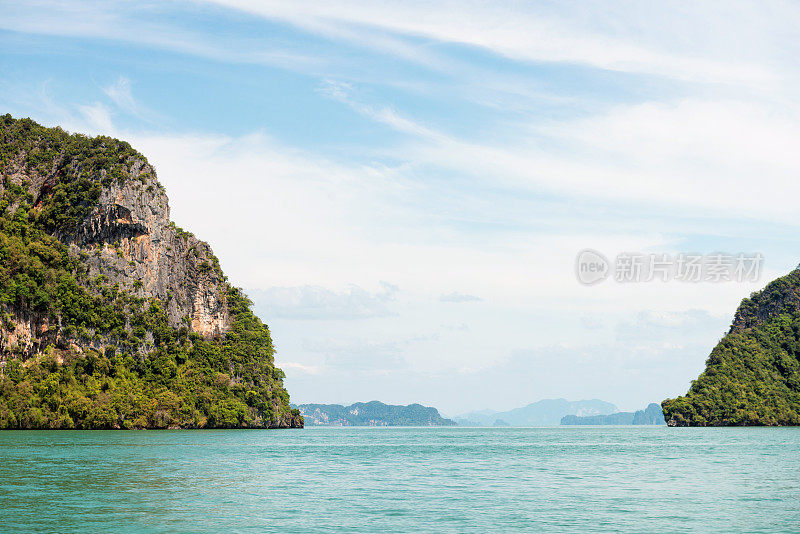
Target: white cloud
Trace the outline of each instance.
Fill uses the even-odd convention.
[[[35,0],[23,3],[1,2],[3,16],[0,20],[0,29],[14,32],[95,39],[129,43],[191,55],[217,61],[277,66],[292,70],[318,68],[323,64],[312,56],[289,49],[278,43],[262,45],[249,40],[226,36],[211,36],[188,28],[173,19],[164,16],[168,11],[169,4],[144,3],[132,4],[120,1],[88,1],[80,3],[67,3],[50,0]]]
[[[791,223],[798,220],[800,208],[793,199],[800,195],[800,183],[795,178],[800,171],[800,154],[792,147],[800,132],[800,104],[777,106],[769,102],[688,98],[664,103],[621,104],[604,113],[581,118],[547,122],[541,125],[517,124],[520,134],[515,142],[494,143],[469,140],[441,132],[408,118],[389,108],[377,109],[354,100],[351,85],[329,84],[333,89],[327,94],[363,115],[410,136],[410,140],[397,150],[417,167],[428,165],[453,171],[477,181],[535,192],[541,191],[581,199],[600,199],[619,204],[642,203],[642,207],[665,208],[689,208],[704,216],[724,216],[733,212],[741,216]],[[773,194],[777,189],[785,193],[779,196]]]
[[[128,78],[121,76],[113,83],[103,89],[103,92],[119,107],[130,112],[134,112],[137,108],[137,104],[132,94],[130,81]]]
[[[247,291],[248,295],[254,302],[256,311],[265,317],[272,317],[296,319],[362,319],[395,315],[390,306],[397,291],[397,287],[383,282],[381,290],[374,292],[369,292],[353,284],[346,291],[336,291],[317,286],[283,287],[273,287],[265,289],[252,289]]]
[[[798,206],[789,200],[800,192],[795,176],[800,172],[800,156],[791,147],[792,140],[800,134],[798,107],[784,105],[779,109],[770,104],[746,101],[685,99],[677,102],[620,106],[603,115],[542,127],[538,133],[549,136],[559,143],[557,150],[541,156],[550,178],[557,176],[588,195],[693,208],[707,216],[710,212],[735,212],[740,215],[788,222],[797,220]],[[783,200],[773,195],[776,190],[782,191]]]
[[[318,366],[314,366],[301,364],[296,362],[281,361],[277,363],[281,369],[285,372],[289,371],[292,372],[297,372],[310,375],[318,375],[325,371],[324,369]]]
[[[622,321],[616,325],[616,341],[620,346],[635,347],[639,346],[658,347],[679,347],[679,345],[706,344],[710,350],[711,343],[722,337],[727,331],[730,325],[733,314],[733,309],[728,313],[717,315],[713,315],[703,309],[677,310],[642,310],[629,320]]]
[[[584,64],[604,69],[663,75],[683,79],[740,83],[770,83],[777,75],[754,56],[764,48],[775,51],[769,29],[747,24],[756,13],[764,19],[764,11],[755,2],[736,2],[735,9],[728,3],[689,6],[610,4],[603,2],[585,2],[578,6],[497,2],[492,3],[455,1],[436,2],[409,1],[373,2],[359,0],[331,3],[320,1],[297,3],[245,0],[213,0],[216,4],[239,9],[269,18],[287,21],[309,31],[367,46],[374,46],[374,28],[390,34],[428,38],[438,41],[476,46],[519,60]],[[771,14],[771,20],[786,31],[790,28],[789,21],[798,19],[798,9],[785,4]],[[711,17],[723,29],[714,35],[730,45],[730,49],[703,38]],[[748,28],[750,51],[741,47],[742,32],[733,33],[743,27]],[[722,20],[719,11],[724,11],[726,17]]]
[[[89,130],[99,132],[113,132],[114,128],[110,110],[104,105],[100,103],[96,103],[89,105],[79,105],[78,108],[83,118],[87,125]]]
[[[425,338],[395,339],[373,339],[361,337],[320,337],[315,339],[307,338],[303,342],[303,348],[310,354],[321,357],[322,365],[326,372],[332,374],[344,373],[352,375],[357,373],[376,374],[383,374],[395,370],[408,368],[408,363],[403,354],[414,344],[425,340]]]
[[[787,96],[797,76],[792,61],[797,51],[792,39],[800,14],[798,7],[784,2],[765,11],[757,2],[707,3],[677,6],[673,4],[610,5],[606,2],[583,2],[580,6],[551,4],[520,4],[516,2],[370,2],[359,0],[331,3],[318,0],[300,3],[254,0],[207,0],[205,14],[226,18],[226,7],[293,25],[311,34],[425,66],[432,70],[458,76],[469,76],[470,82],[511,94],[534,94],[535,99],[550,98],[527,86],[520,93],[519,78],[500,83],[504,76],[466,61],[432,44],[438,42],[476,47],[519,61],[582,66],[621,72],[639,73],[681,80],[764,89],[783,85]],[[184,7],[179,3],[133,5],[118,1],[69,4],[47,0],[22,3],[5,2],[0,27],[9,31],[71,37],[84,37],[136,44],[225,62],[270,65],[320,76],[330,76],[346,65],[352,78],[370,78],[373,82],[399,84],[408,89],[423,82],[381,75],[372,78],[350,57],[323,45],[306,52],[297,44],[270,39],[268,33],[259,39],[227,33],[203,34],[169,14]],[[707,20],[714,20],[713,38],[709,37]]]
[[[581,324],[584,328],[591,330],[595,330],[603,328],[604,324],[602,318],[596,317],[592,317],[584,316],[580,318]]]
[[[473,295],[456,292],[450,292],[452,293],[442,294],[439,298],[440,301],[445,302],[461,303],[466,302],[479,302],[483,300],[482,298]]]

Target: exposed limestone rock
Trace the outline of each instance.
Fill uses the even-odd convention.
[[[117,283],[143,297],[156,297],[164,302],[171,327],[186,326],[206,337],[222,335],[230,328],[230,321],[223,284],[224,279],[208,244],[170,223],[168,197],[158,182],[155,170],[143,160],[128,161],[128,175],[122,184],[118,179],[102,189],[98,203],[76,232],[57,236],[69,245],[72,255],[81,255],[83,263],[89,267],[91,276],[105,275],[112,284]],[[19,185],[26,183],[37,207],[53,186],[55,175],[45,176],[25,171],[24,159],[19,157],[9,173],[11,181]]]
[[[126,142],[105,136],[87,137],[4,115],[0,116],[0,420],[0,429],[267,428],[303,427],[301,412],[290,407],[281,369],[275,367],[273,342],[267,326],[254,314],[245,293],[227,282],[209,245],[171,223],[167,197],[148,161]]]

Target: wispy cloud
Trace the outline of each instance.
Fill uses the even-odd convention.
[[[442,302],[462,303],[466,302],[479,302],[483,300],[483,299],[477,296],[456,292],[450,292],[452,293],[443,294],[438,298]]]
[[[164,16],[171,8],[180,9],[179,4],[140,3],[135,5],[119,0],[105,1],[92,0],[78,4],[66,3],[53,0],[36,0],[22,4],[6,1],[0,3],[4,14],[0,21],[0,29],[13,32],[79,38],[85,38],[133,44],[200,57],[216,61],[277,66],[292,70],[303,68],[307,69],[323,64],[316,58],[276,44],[257,43],[252,40],[229,37],[212,36],[185,26],[173,19]]]
[[[371,341],[360,339],[353,339],[343,343],[330,340],[322,344],[316,343],[308,348],[324,355],[326,366],[330,372],[347,373],[379,373],[394,372],[400,369],[407,368],[408,364],[403,354],[407,348],[407,342],[383,341]]]
[[[378,3],[359,0],[331,4],[323,1],[293,3],[247,0],[213,0],[217,4],[292,23],[305,29],[371,46],[375,42],[369,29],[379,29],[391,34],[480,47],[511,58],[528,61],[576,63],[617,71],[640,72],[705,82],[762,83],[770,81],[777,75],[754,58],[739,58],[736,53],[725,55],[723,50],[700,38],[705,32],[699,23],[712,17],[721,25],[738,27],[756,12],[763,13],[756,2],[737,2],[735,11],[727,4],[713,3],[675,9],[664,6],[584,2],[580,6],[551,4],[523,4],[507,2],[384,2]],[[785,3],[771,15],[783,27],[788,29],[787,20],[797,20],[799,10]],[[751,30],[767,47],[771,44],[765,27]],[[737,35],[729,34],[731,49],[738,50]],[[718,10],[724,10],[726,17],[721,22]],[[675,39],[676,32],[684,39]]]
[[[800,170],[800,158],[790,146],[800,133],[797,119],[800,115],[800,106],[786,103],[779,107],[772,103],[751,100],[690,98],[661,103],[621,104],[601,114],[538,124],[516,124],[517,140],[510,142],[475,141],[441,131],[413,120],[388,107],[377,108],[359,101],[351,84],[327,81],[320,90],[327,96],[341,102],[362,115],[410,136],[410,141],[398,147],[399,156],[418,167],[425,164],[456,172],[471,179],[531,192],[544,191],[569,197],[600,199],[615,203],[643,202],[654,207],[683,206],[718,214],[735,210],[742,215],[785,222],[796,221],[800,209],[791,199],[800,194],[800,184],[793,178]],[[793,193],[780,200],[770,193],[777,188]],[[760,187],[754,188],[753,176],[759,176]],[[715,191],[714,195],[705,194],[709,187]]]
[[[452,142],[446,135],[423,125],[402,115],[396,110],[386,106],[380,107],[371,106],[353,97],[354,88],[353,84],[334,80],[325,79],[319,87],[318,91],[323,95],[344,104],[358,113],[375,121],[383,124],[397,131],[411,135],[417,138],[440,143]]]
[[[133,96],[131,89],[131,83],[128,78],[121,76],[113,83],[104,88],[103,91],[116,105],[125,110],[134,113],[137,109],[138,105]]]
[[[321,366],[305,365],[300,363],[287,361],[279,361],[279,367],[286,372],[297,372],[310,375],[318,375],[325,371]]]
[[[395,298],[397,286],[382,282],[380,291],[370,292],[354,285],[343,291],[337,291],[317,286],[287,287],[275,287],[249,290],[248,294],[252,298],[261,317],[268,321],[274,318],[305,319],[361,319],[390,316],[396,313],[391,309],[390,304]]]
[[[114,127],[110,111],[107,106],[101,103],[95,103],[88,105],[78,105],[78,108],[90,131],[97,132],[106,132],[110,134],[114,132]]]

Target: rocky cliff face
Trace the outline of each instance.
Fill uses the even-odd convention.
[[[226,279],[209,245],[171,223],[167,196],[152,166],[125,142],[106,137],[90,138],[0,115],[0,428],[292,427],[304,425],[298,410],[290,409],[282,371],[274,366],[274,351],[269,330],[251,311],[249,300]]]
[[[764,290],[754,293],[750,297],[743,300],[737,310],[729,332],[741,332],[747,329],[755,327],[782,313],[797,313],[800,309],[800,269],[796,269],[789,274],[770,283]]]
[[[800,425],[800,270],[796,269],[785,276],[771,282],[762,290],[743,300],[736,312],[730,331],[713,349],[706,362],[706,369],[692,384],[686,395],[663,401],[662,407],[668,426],[755,426]]]
[[[82,259],[91,276],[103,275],[113,284],[118,283],[138,296],[159,298],[164,304],[171,326],[177,328],[184,325],[204,336],[218,336],[229,330],[230,322],[223,287],[224,278],[208,244],[181,230],[170,222],[168,197],[157,179],[156,171],[142,158],[133,155],[123,165],[121,179],[109,180],[89,214],[74,228],[63,229],[55,233],[60,240],[69,245],[71,254]],[[64,154],[56,154],[47,174],[30,167],[24,152],[18,155],[5,171],[9,183],[25,186],[34,200],[33,209],[39,209],[51,193],[60,176],[75,176],[92,170],[83,169],[78,159],[63,163]],[[92,178],[102,183],[109,173],[100,168]]]

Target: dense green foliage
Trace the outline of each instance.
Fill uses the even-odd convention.
[[[231,328],[224,336],[206,339],[184,327],[172,328],[159,299],[135,297],[127,288],[109,284],[104,276],[90,278],[80,255],[72,255],[57,236],[68,232],[83,220],[99,197],[99,190],[110,179],[124,179],[127,159],[138,155],[125,143],[107,138],[73,137],[58,129],[45,129],[26,119],[18,121],[0,116],[0,174],[3,178],[0,205],[0,311],[5,332],[13,331],[15,320],[36,317],[43,326],[40,351],[28,356],[12,345],[0,357],[0,428],[120,428],[301,426],[303,421],[297,410],[291,410],[281,371],[274,366],[272,342],[268,328],[251,312],[249,301],[240,290],[225,283]],[[34,200],[28,192],[27,184],[13,184],[4,169],[21,154],[27,167],[55,178],[48,194]],[[214,257],[204,268],[221,272]]]
[[[796,270],[771,282],[762,290],[754,293],[748,298],[743,299],[736,313],[731,330],[736,331],[756,326],[765,320],[783,313],[794,313],[800,311],[800,270]]]
[[[732,329],[712,351],[706,363],[706,369],[692,384],[686,395],[664,401],[662,405],[666,419],[671,425],[682,426],[729,425],[800,425],[800,314],[795,307],[794,298],[800,286],[800,272],[795,271],[769,284],[764,290],[743,301]]]
[[[151,302],[144,313],[131,315],[132,328],[152,332],[156,348],[144,356],[112,346],[101,352],[90,350],[83,353],[51,347],[43,354],[25,361],[9,360],[0,376],[0,428],[129,428],[278,426],[280,420],[297,419],[297,413],[279,413],[280,408],[288,405],[288,395],[282,385],[283,373],[272,364],[273,349],[268,330],[249,310],[249,303],[239,290],[231,288],[229,298],[234,316],[232,330],[221,340],[210,340],[167,326],[165,315],[156,302]]]
[[[124,182],[128,175],[128,165],[132,159],[147,160],[126,142],[103,136],[91,137],[80,135],[71,135],[58,128],[46,128],[29,119],[16,120],[7,114],[0,117],[0,168],[5,168],[15,158],[23,158],[28,172],[48,177],[59,177],[42,190],[47,191],[48,197],[40,215],[40,225],[48,231],[68,232],[76,228],[90,212],[100,196],[101,188],[109,185],[114,181]]]
[[[124,316],[120,318],[122,303],[116,302],[117,293],[116,288],[98,288],[96,295],[91,292],[92,283],[86,278],[84,270],[77,259],[70,256],[67,247],[44,231],[35,212],[28,203],[30,197],[22,187],[7,183],[0,204],[0,304],[5,309],[23,309],[47,314],[56,320],[70,333],[77,329],[94,328],[100,333],[114,332],[121,335],[120,322],[124,323]],[[3,317],[4,326],[8,326],[9,316],[6,312]]]

